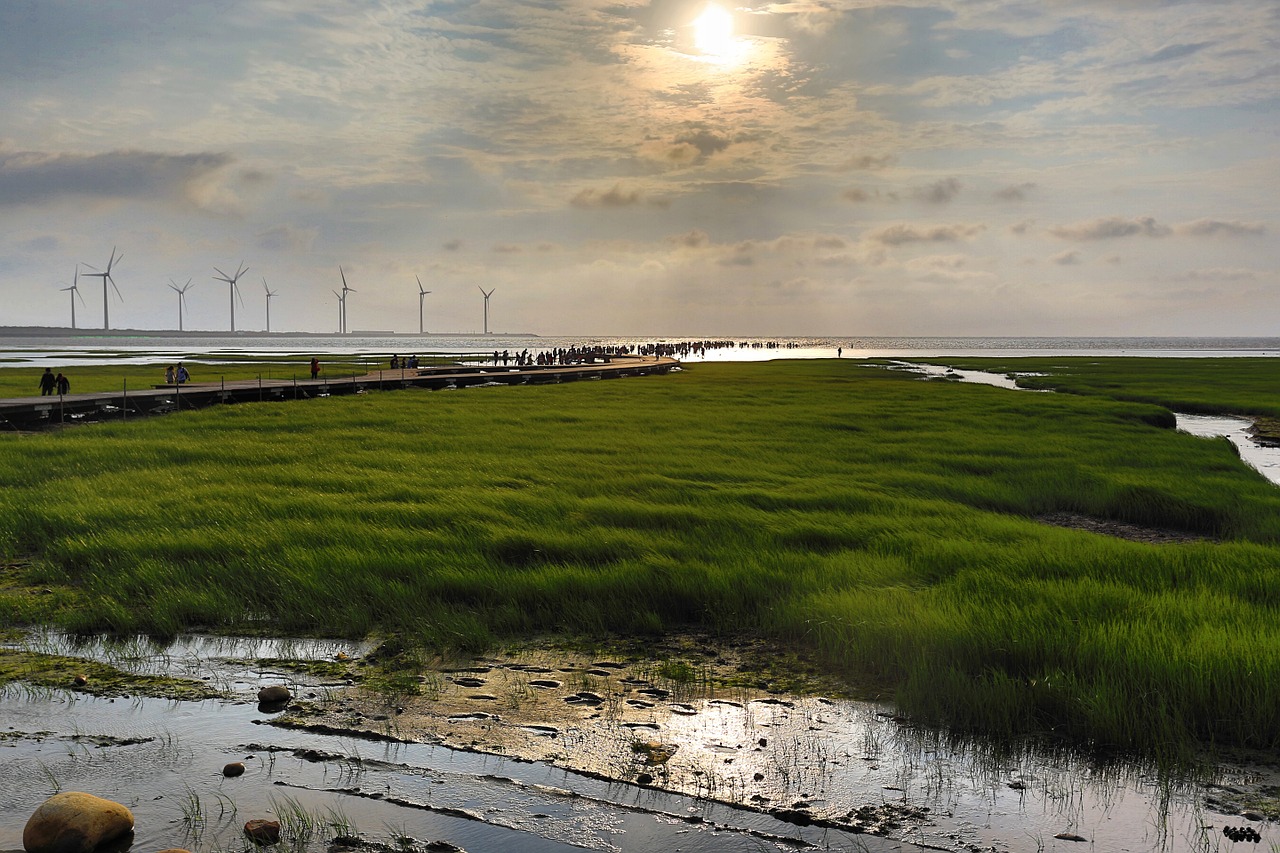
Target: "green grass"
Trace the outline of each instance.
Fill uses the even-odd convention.
[[[1233,414],[1280,417],[1280,357],[1204,358],[1097,357],[1073,356],[1066,357],[1006,358],[974,357],[922,360],[959,368],[1001,373],[1031,372],[1046,375],[1021,377],[1018,384],[1031,389],[1050,389],[1065,393],[1106,396],[1114,399],[1158,404],[1180,412],[1207,414]]]
[[[916,717],[997,735],[1048,732],[1089,747],[1181,755],[1204,743],[1274,749],[1280,736],[1280,594],[1269,568],[1280,563],[1280,492],[1239,461],[1230,445],[1174,432],[1163,408],[1097,396],[1030,394],[909,377],[849,361],[695,365],[680,375],[460,392],[402,391],[292,403],[229,406],[140,421],[0,438],[0,543],[17,562],[0,581],[0,613],[86,631],[174,633],[189,628],[353,636],[393,633],[408,642],[468,649],[536,633],[647,636],[690,628],[807,650],[856,686],[890,692]],[[1040,524],[1034,517],[1054,510],[1200,533],[1217,540],[1185,545],[1146,545]]]
[[[261,355],[227,354],[212,355],[195,353],[180,355],[150,364],[135,364],[125,360],[136,358],[138,354],[113,352],[88,353],[96,359],[119,358],[117,363],[83,365],[70,358],[66,364],[51,367],[54,373],[64,372],[71,381],[71,394],[107,392],[148,388],[164,383],[165,366],[183,362],[188,369],[193,383],[200,383],[252,379],[309,379],[310,354],[265,357]],[[323,378],[335,378],[385,370],[388,378],[397,375],[388,368],[390,354],[364,356],[319,355]],[[12,367],[0,369],[0,398],[40,396],[39,381],[44,367]],[[445,356],[438,358],[425,354],[420,357],[420,365],[425,367],[434,362],[452,363],[452,358]]]

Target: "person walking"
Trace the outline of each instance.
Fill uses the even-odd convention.
[[[180,385],[186,383],[190,378],[188,371],[182,363],[179,363],[177,367],[176,378],[176,382]]]
[[[55,381],[56,391],[59,396],[64,396],[69,393],[70,385],[69,380],[63,373],[59,372],[56,377]]]
[[[320,364],[317,357],[312,357],[310,364],[311,379],[315,380],[317,378],[320,371]]]
[[[175,381],[175,370],[173,364],[166,367],[164,379],[166,385],[173,385]]]
[[[48,396],[53,395],[56,383],[56,379],[51,369],[46,367],[44,372],[41,376],[39,382],[39,387],[41,391],[41,396]]]

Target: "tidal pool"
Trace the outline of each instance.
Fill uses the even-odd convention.
[[[140,697],[97,698],[71,690],[45,691],[11,685],[0,697],[0,850],[19,850],[22,826],[41,801],[60,790],[83,790],[129,805],[138,821],[134,849],[246,849],[240,827],[252,817],[276,817],[285,825],[286,847],[320,851],[340,836],[412,848],[443,841],[467,850],[610,851],[866,850],[1032,851],[1036,850],[1207,851],[1232,849],[1223,827],[1252,825],[1269,845],[1280,842],[1266,816],[1266,791],[1276,780],[1259,769],[1219,768],[1213,779],[1163,781],[1138,766],[1095,764],[1078,755],[968,743],[899,719],[886,704],[715,687],[714,669],[727,659],[712,648],[690,663],[703,676],[682,682],[663,677],[659,661],[599,660],[551,650],[516,651],[425,672],[419,695],[371,694],[344,679],[313,677],[282,661],[356,660],[369,649],[361,644],[188,637],[162,648],[145,642],[78,646],[55,634],[34,635],[23,647],[72,652],[144,673],[185,674],[221,685],[233,698],[188,703]],[[260,685],[288,683],[297,699],[284,714],[260,709],[253,697]],[[246,764],[244,776],[224,779],[221,768],[234,760]]]

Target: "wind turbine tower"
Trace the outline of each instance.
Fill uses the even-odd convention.
[[[83,297],[79,294],[78,287],[78,273],[79,265],[77,263],[72,286],[61,288],[62,292],[71,291],[71,329],[76,329],[75,301],[78,297],[84,305]]]
[[[484,297],[484,336],[489,334],[488,322],[489,316],[489,300],[496,288],[492,288],[486,293],[483,288],[478,286],[478,288]]]
[[[234,334],[235,330],[234,310],[237,297],[239,297],[243,306],[243,300],[239,292],[237,283],[239,278],[249,269],[241,262],[234,276],[230,276],[215,267],[215,271],[219,274],[213,277],[214,279],[226,282],[229,286],[230,308],[230,329]]]
[[[426,295],[432,292],[424,289],[419,277],[415,275],[419,289],[419,303],[420,335],[424,334],[423,313],[423,302]]]
[[[340,273],[342,280],[342,292],[340,298],[340,331],[343,335],[347,333],[347,324],[346,301],[348,292],[358,292],[349,287],[345,278],[345,274],[340,265]]]
[[[338,330],[340,334],[343,328],[345,307],[345,295],[333,290],[332,292],[337,299],[338,307]]]
[[[115,263],[122,259],[123,255],[117,256],[115,247],[113,247],[112,254],[105,271],[86,273],[86,277],[99,277],[103,279],[104,297],[104,331],[109,329],[108,282],[116,292],[119,299],[123,300],[112,276],[112,270]],[[88,269],[97,269],[92,267]]]
[[[271,329],[270,318],[270,301],[273,296],[277,295],[277,292],[270,291],[264,276],[263,280],[263,284],[266,297],[266,332],[270,333]]]
[[[189,278],[186,284],[181,287],[177,286],[171,278],[168,286],[178,294],[178,306],[179,332],[184,331],[183,318],[185,298],[185,294],[187,290],[192,284],[192,280]]]

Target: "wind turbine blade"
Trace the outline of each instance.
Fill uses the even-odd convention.
[[[415,275],[415,280],[416,278],[419,288],[420,294],[427,293],[424,289],[419,276]]]
[[[82,295],[79,293],[78,288],[73,288],[73,292],[74,296],[79,298],[82,304],[82,305],[86,304]]]
[[[215,265],[215,271],[219,274],[213,277],[215,280],[230,281],[229,277],[218,268]]]
[[[117,295],[121,302],[123,302],[123,298],[113,278],[107,273],[104,280],[106,281],[110,281],[112,288],[116,291]]]
[[[79,264],[77,264],[75,270],[75,275],[73,281],[73,288],[78,288],[78,280]]]

